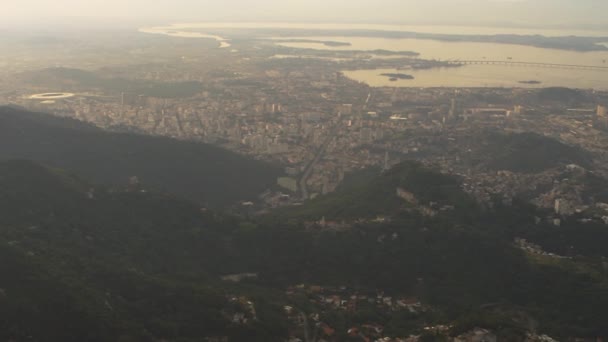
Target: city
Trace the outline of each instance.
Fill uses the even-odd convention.
[[[7,266],[0,271],[0,339],[15,342],[24,340],[115,341],[215,341],[364,342],[604,341],[608,336],[603,309],[608,303],[608,229],[608,45],[602,31],[587,35],[544,34],[539,28],[507,27],[486,35],[490,27],[427,27],[428,31],[410,31],[410,26],[336,23],[216,22],[162,25],[153,20],[130,25],[81,30],[63,29],[0,31],[0,209],[0,253]],[[492,6],[524,6],[524,2],[498,2]]]
[[[137,66],[110,66],[103,73],[65,68],[46,68],[39,71],[22,71],[18,68],[5,78],[13,90],[2,95],[1,101],[88,122],[106,129],[164,136],[213,144],[281,166],[286,174],[276,181],[291,199],[267,193],[263,207],[291,204],[334,191],[348,174],[369,167],[385,169],[407,159],[417,159],[439,168],[444,172],[464,177],[466,190],[487,204],[492,194],[501,194],[507,201],[529,189],[541,188],[554,182],[562,170],[544,170],[535,174],[489,169],[470,157],[492,134],[533,132],[571,146],[577,146],[594,154],[594,164],[585,166],[603,178],[608,170],[605,152],[608,142],[602,131],[607,128],[608,92],[590,90],[575,94],[576,108],[547,94],[548,100],[538,101],[539,94],[548,91],[522,88],[373,88],[345,77],[341,69],[352,67],[341,62],[320,62],[301,59],[268,60],[276,46],[246,41],[232,44],[233,52],[213,45],[195,48],[208,51],[203,66],[201,57],[171,56],[146,71]],[[576,184],[564,184],[558,194],[536,199],[542,207],[553,208],[556,200],[562,200],[562,213],[570,213],[597,205],[577,195]],[[107,89],[107,84],[125,83],[124,88],[132,87],[136,81],[164,84],[155,90],[117,92]],[[68,91],[67,96],[41,97],[31,96],[37,91]],[[407,59],[392,61],[401,65],[426,63],[420,59]],[[383,65],[385,60],[363,59],[366,63]],[[185,91],[184,95],[166,93]],[[250,54],[247,49],[260,52]]]

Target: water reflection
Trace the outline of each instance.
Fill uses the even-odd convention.
[[[179,30],[171,26],[169,27],[160,27],[140,28],[138,32],[144,33],[168,35],[166,36],[185,38],[197,38],[214,39],[220,43],[220,48],[226,48],[232,45],[228,43],[228,40],[222,37],[214,35],[202,33],[201,32],[185,31]]]
[[[408,51],[418,52],[423,59],[438,60],[505,60],[545,63],[602,66],[607,66],[604,61],[608,60],[608,51],[581,52],[549,49],[520,45],[492,43],[454,42],[420,39],[398,39],[363,37],[297,37],[303,39],[314,41],[340,41],[349,42],[351,46],[327,46],[321,43],[301,42],[282,42],[276,43],[282,46],[297,48],[344,51],[349,50],[356,50],[369,51],[373,50]]]
[[[343,71],[345,76],[358,81],[363,82],[375,87],[389,86],[394,87],[511,87],[532,88],[558,86],[589,89],[608,90],[608,72],[589,70],[558,69],[516,66],[476,65],[469,65],[455,68],[441,68],[422,70],[406,70],[386,69],[364,70],[351,70]],[[403,80],[391,81],[388,77],[380,75],[384,73],[408,73],[416,78],[412,80]]]
[[[469,65],[457,68],[447,68],[424,70],[404,70],[387,69],[344,71],[346,76],[373,86],[420,87],[530,87],[563,86],[578,88],[608,89],[608,70],[585,70],[544,68],[525,66],[501,65]],[[299,37],[300,39],[342,41],[350,42],[351,46],[327,46],[319,43],[301,42],[286,42],[277,44],[294,48],[302,48],[324,50],[358,50],[369,51],[379,49],[395,51],[414,51],[420,53],[419,58],[433,60],[476,60],[544,63],[608,67],[608,51],[581,52],[549,49],[518,45],[491,43],[450,42],[416,39],[398,39],[355,37],[327,37]],[[383,73],[405,73],[413,75],[415,80],[391,80]]]

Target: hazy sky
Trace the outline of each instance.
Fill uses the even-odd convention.
[[[533,27],[546,26],[608,26],[608,0],[602,0],[0,0],[0,17],[5,25],[20,22],[32,22],[34,18],[52,18],[56,21],[69,21],[64,17],[94,17],[93,21],[103,18],[113,18],[176,21],[199,21],[214,20],[237,21],[302,21],[392,23],[416,24],[420,23],[522,25]]]

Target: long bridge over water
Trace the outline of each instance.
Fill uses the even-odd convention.
[[[495,60],[451,60],[446,62],[450,65],[500,65],[511,66],[532,67],[551,68],[572,69],[587,70],[608,71],[608,63],[606,66],[586,65],[561,64],[536,62],[514,61],[509,60],[505,61]]]

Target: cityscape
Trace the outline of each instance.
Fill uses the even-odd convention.
[[[0,257],[0,341],[305,342],[475,342],[514,341],[537,342],[598,342],[608,340],[608,252],[608,29],[592,10],[572,0],[555,3],[544,0],[436,2],[436,8],[417,0],[373,6],[362,0],[344,9],[336,1],[282,4],[274,0],[203,5],[225,14],[203,22],[201,6],[184,0],[145,6],[133,0],[85,5],[63,0],[64,9],[46,7],[41,0],[27,0],[25,7],[6,5],[6,24],[0,24]],[[52,14],[49,22],[13,24],[23,16],[45,10]],[[365,19],[360,11],[372,8],[386,20]],[[571,15],[581,23],[559,23]]]
[[[525,133],[532,132],[597,154],[591,171],[604,177],[608,171],[605,152],[608,142],[603,132],[608,128],[608,91],[586,90],[577,95],[584,100],[574,104],[553,99],[538,101],[538,94],[545,90],[530,88],[374,88],[348,78],[342,72],[342,63],[317,62],[306,59],[286,59],[275,62],[264,57],[274,52],[258,52],[259,57],[250,55],[246,50],[272,50],[277,47],[245,41],[241,47],[232,41],[233,53],[211,42],[208,47],[195,47],[209,52],[202,67],[202,58],[169,56],[147,72],[136,66],[111,66],[103,72],[75,70],[65,67],[49,67],[41,70],[14,72],[4,78],[13,91],[3,93],[3,102],[16,104],[35,111],[42,111],[91,123],[104,129],[163,136],[212,144],[261,160],[280,165],[285,175],[276,180],[281,189],[267,194],[259,206],[270,207],[292,204],[334,191],[349,173],[371,167],[386,169],[406,159],[416,159],[439,168],[442,172],[463,176],[465,189],[482,202],[488,203],[492,193],[512,198],[527,190],[551,184],[562,170],[550,170],[535,174],[487,170],[470,158],[487,132]],[[598,204],[579,197],[576,184],[563,184],[559,192],[536,199],[541,207],[553,208],[558,199],[562,204],[562,213],[570,213]],[[143,93],[105,89],[105,83],[129,83],[128,79],[168,84],[166,91],[172,86],[186,88],[187,97],[148,94],[148,88]],[[418,67],[425,63],[436,63],[415,58],[392,61],[403,67]],[[348,63],[377,63],[375,59],[352,57]],[[210,70],[209,63],[217,63],[225,57],[228,61]],[[67,92],[36,95],[38,91],[58,91]]]

